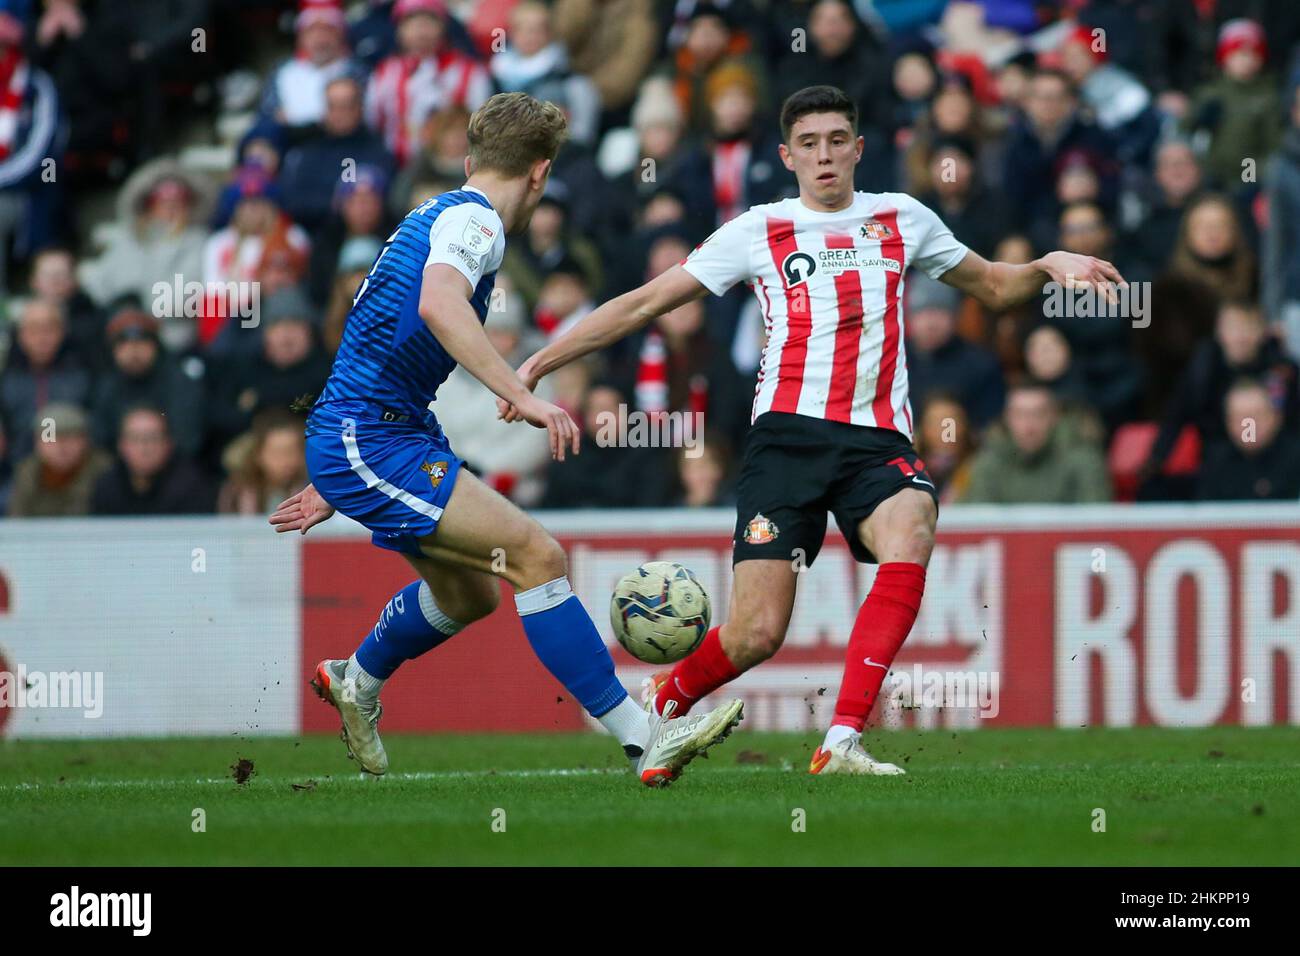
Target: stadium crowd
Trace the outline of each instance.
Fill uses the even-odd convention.
[[[745,207],[795,194],[793,178],[778,161],[775,115],[784,96],[810,83],[835,83],[857,101],[865,144],[858,188],[915,194],[980,255],[1022,263],[1054,247],[1105,257],[1119,266],[1144,308],[1123,318],[1062,314],[1048,298],[996,315],[914,270],[907,281],[906,348],[918,450],[948,501],[1061,503],[1115,500],[1300,500],[1300,5],[1291,0],[549,0],[0,0],[0,513],[12,515],[262,513],[304,483],[303,404],[323,386],[355,291],[396,222],[416,203],[462,182],[468,114],[495,91],[524,90],[564,107],[572,129],[528,233],[511,240],[486,328],[495,347],[515,363],[604,300],[657,275]],[[457,370],[433,406],[458,453],[495,487],[528,507],[726,505],[745,438],[764,328],[754,297],[743,287],[669,313],[641,335],[542,382],[548,396],[571,410],[589,434],[579,458],[550,463],[545,432],[498,422],[491,394]],[[613,447],[596,437],[621,406],[660,421],[667,412],[703,413],[703,442],[687,448]]]

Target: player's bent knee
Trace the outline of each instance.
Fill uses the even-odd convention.
[[[563,548],[556,540],[538,525],[528,536],[521,550],[517,564],[510,561],[510,556],[506,555],[506,570],[503,576],[519,589],[525,590],[564,577],[567,573],[567,557]]]

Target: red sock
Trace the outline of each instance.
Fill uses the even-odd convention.
[[[855,620],[846,654],[845,670],[832,724],[850,727],[858,732],[862,731],[889,667],[910,632],[918,612],[924,590],[925,570],[921,565],[903,562],[881,564],[872,588]]]
[[[737,677],[740,673],[727,657],[720,642],[720,626],[711,629],[696,650],[675,665],[669,677],[655,698],[655,711],[661,714],[667,700],[677,701],[674,716],[679,717],[687,713],[694,702]]]

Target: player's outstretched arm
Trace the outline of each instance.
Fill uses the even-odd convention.
[[[537,427],[547,428],[553,457],[563,461],[567,448],[579,453],[581,432],[566,411],[536,397],[490,342],[470,302],[474,290],[463,274],[453,267],[435,262],[426,268],[421,288],[419,314],[448,354],[501,399],[517,409],[519,417]]]
[[[606,347],[640,329],[659,316],[706,295],[709,289],[678,264],[638,288],[608,301],[577,322],[569,331],[537,352],[522,364],[517,375],[531,390],[542,377],[578,358]],[[515,422],[520,416],[509,400],[498,403],[500,417]]]
[[[1117,301],[1115,286],[1124,287],[1128,284],[1111,263],[1094,257],[1056,250],[1028,264],[990,262],[974,252],[968,252],[960,263],[941,276],[942,281],[972,296],[991,309],[1005,309],[1028,301],[1040,293],[1048,282],[1055,282],[1066,288],[1090,287],[1095,289],[1112,304]]]

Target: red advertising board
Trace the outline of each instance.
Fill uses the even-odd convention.
[[[1300,723],[1300,508],[1186,508],[1089,507],[1076,509],[950,509],[943,515],[919,621],[892,670],[876,719],[890,726],[1106,726]],[[384,692],[388,730],[570,730],[587,726],[579,709],[533,658],[507,592],[498,611],[403,670]],[[782,652],[730,686],[747,701],[747,728],[801,730],[825,725],[836,694],[849,630],[875,569],[856,565],[833,529],[814,567],[802,573],[793,620]],[[692,566],[713,596],[715,623],[726,620],[730,574],[730,514],[713,511],[543,516],[569,552],[571,581],[614,651],[624,682],[632,692],[652,669],[633,660],[614,644],[607,619],[608,597],[617,578],[643,561],[667,558]],[[303,542],[303,678],[319,658],[349,654],[393,592],[412,577],[405,562],[356,536]],[[329,710],[308,697],[304,703],[303,729],[334,729]]]

